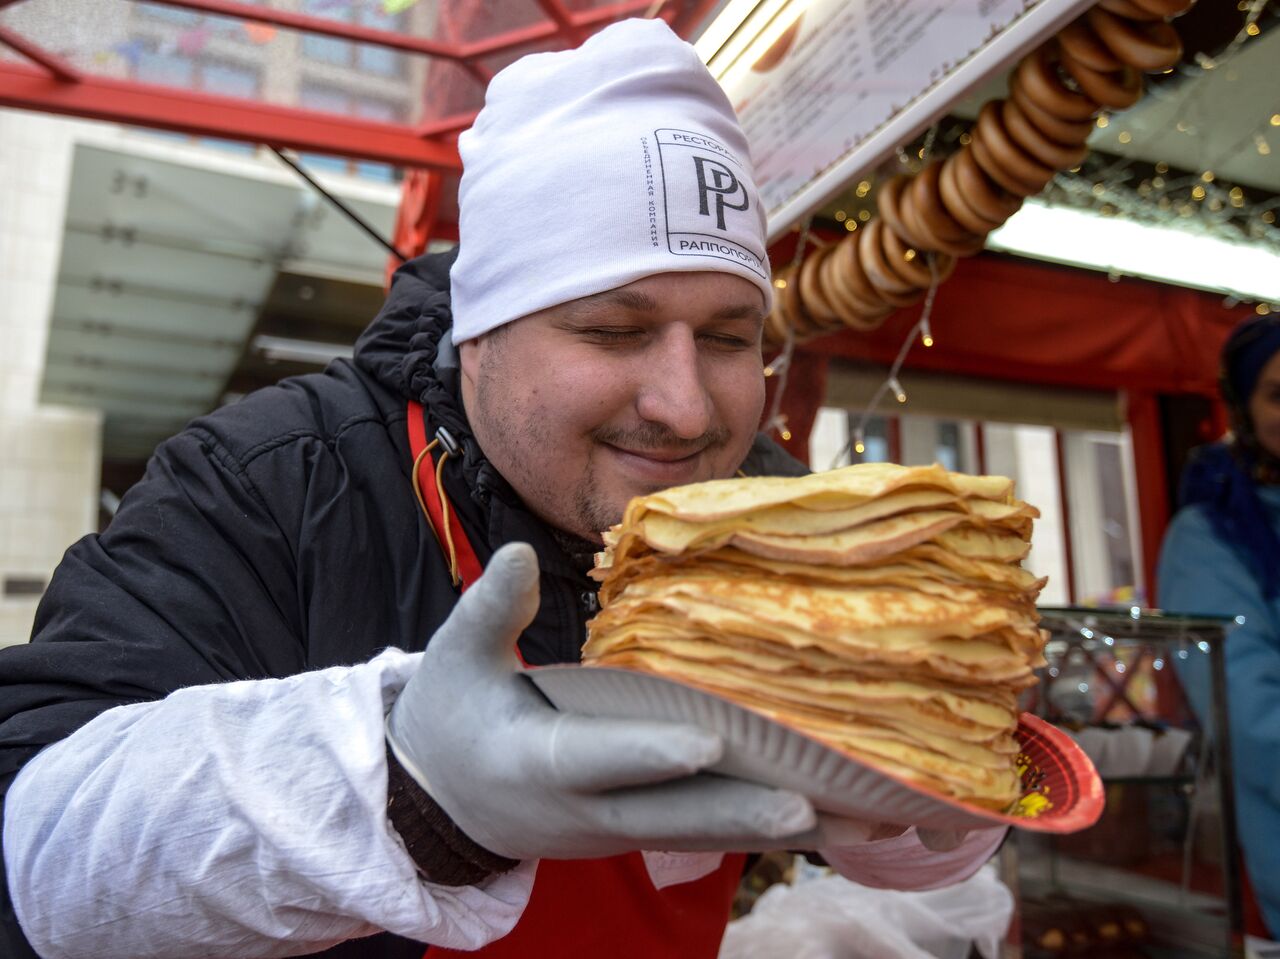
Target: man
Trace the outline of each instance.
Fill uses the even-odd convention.
[[[433,957],[482,946],[484,955],[714,956],[746,850],[823,847],[836,867],[867,882],[922,887],[962,879],[992,851],[1002,831],[976,833],[945,853],[926,849],[914,833],[821,821],[803,796],[703,774],[724,748],[716,735],[674,724],[591,720],[557,714],[520,675],[513,647],[529,665],[576,661],[595,596],[585,572],[602,529],[618,519],[628,498],[676,483],[797,467],[754,433],[763,402],[759,335],[771,292],[761,214],[742,137],[727,101],[689,47],[657,21],[630,21],[601,32],[576,52],[530,56],[495,77],[475,126],[463,138],[459,256],[416,260],[398,272],[384,310],[358,342],[355,361],[263,391],[197,422],[161,447],[107,531],[69,549],[38,614],[33,644],[5,652],[0,772],[12,779],[4,815],[7,955],[74,957],[344,955]]]

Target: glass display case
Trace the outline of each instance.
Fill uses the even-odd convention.
[[[1006,955],[1038,959],[1060,956],[1152,957],[1156,959],[1239,956],[1242,931],[1239,858],[1235,826],[1223,650],[1233,619],[1179,616],[1131,607],[1126,609],[1043,608],[1041,626],[1050,633],[1039,685],[1028,692],[1023,707],[1062,727],[1090,754],[1106,785],[1106,809],[1098,824],[1078,834],[1056,837],[1018,831],[1001,853],[1002,872],[1019,903]]]

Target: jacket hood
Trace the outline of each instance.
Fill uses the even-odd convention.
[[[404,398],[424,402],[439,384],[433,368],[443,333],[450,328],[452,321],[449,290],[449,272],[457,250],[410,259],[394,273],[389,293],[379,313],[358,339],[355,346],[354,361],[358,367]]]
[[[456,248],[439,254],[430,254],[407,261],[393,275],[390,291],[380,312],[357,340],[354,353],[355,365],[404,399],[417,401],[427,409],[434,428],[444,426],[463,448],[462,465],[467,484],[477,499],[484,500],[497,490],[514,494],[485,457],[474,437],[462,405],[458,385],[457,354],[448,337],[452,326],[448,275],[456,256]]]

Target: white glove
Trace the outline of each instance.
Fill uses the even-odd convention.
[[[523,543],[500,549],[429,644],[420,666],[402,691],[388,716],[387,738],[398,760],[468,837],[493,853],[514,859],[603,857],[641,849],[680,851],[798,848],[815,841],[817,820],[809,801],[798,794],[696,772],[719,761],[724,743],[712,732],[677,723],[582,717],[555,711],[522,673],[514,649],[518,636],[532,620],[539,603],[537,554]]]

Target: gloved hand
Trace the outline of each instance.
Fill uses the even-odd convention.
[[[513,859],[602,857],[637,850],[753,850],[808,847],[823,840],[811,803],[798,794],[698,772],[719,760],[724,743],[712,732],[677,723],[582,717],[555,711],[522,674],[513,646],[539,607],[538,566],[534,551],[523,543],[501,548],[428,645],[420,667],[401,692],[388,717],[386,736],[400,763],[470,839],[494,853]]]

